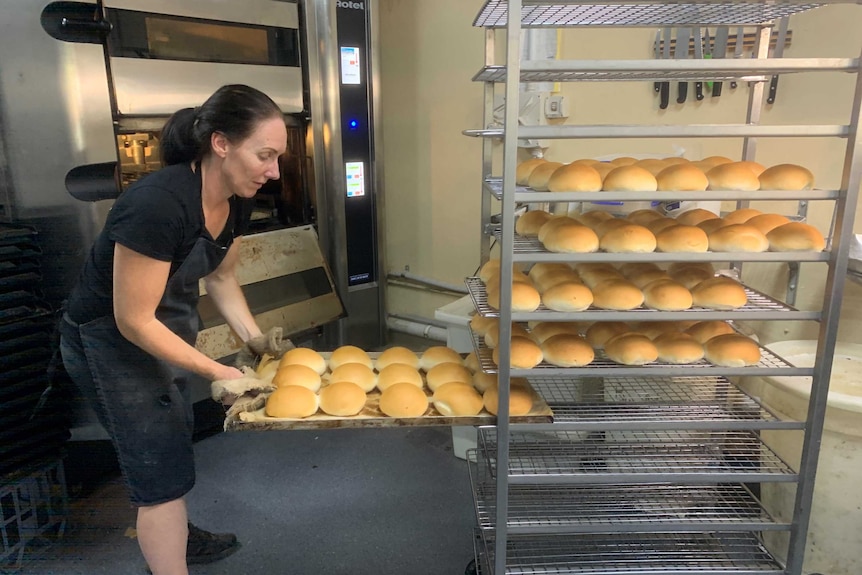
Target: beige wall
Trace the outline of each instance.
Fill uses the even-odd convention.
[[[461,135],[463,129],[480,127],[482,116],[482,87],[470,79],[483,66],[483,30],[470,26],[482,3],[477,0],[381,0],[381,54],[386,200],[385,224],[387,268],[396,272],[408,266],[412,273],[458,284],[479,265],[481,142]],[[562,83],[560,92],[569,100],[569,123],[738,123],[744,121],[749,88],[743,83],[733,92],[726,83],[721,98],[694,102],[692,85],[685,105],[675,104],[676,86],[671,85],[671,107],[661,112],[651,82],[629,83]],[[834,73],[814,73],[782,76],[776,104],[764,110],[763,123],[847,124],[853,93],[854,75]],[[785,53],[786,57],[857,57],[862,45],[858,31],[862,22],[862,9],[854,6],[829,6],[792,17],[793,44]],[[608,154],[671,153],[681,146],[692,159],[717,154],[739,158],[742,141],[730,139],[694,140],[552,140],[546,156],[552,160],[565,161]],[[818,188],[836,188],[840,183],[845,141],[801,138],[792,140],[760,139],[756,159],[766,165],[787,162],[803,163],[814,172]],[[655,29],[580,29],[560,34],[561,59],[650,58]],[[433,317],[434,310],[452,299],[400,287],[388,291],[388,310]],[[786,266],[775,264],[746,264],[745,280],[778,297],[784,297]],[[812,309],[820,307],[826,266],[822,264],[805,264],[797,307]],[[841,331],[847,340],[862,341],[862,331],[850,329],[862,307],[862,288],[848,282]],[[812,336],[815,324],[758,326],[765,340]],[[811,206],[810,221],[827,232],[832,203],[820,202]],[[754,204],[764,211],[795,213],[794,202]],[[504,48],[504,38],[498,33],[498,53]]]

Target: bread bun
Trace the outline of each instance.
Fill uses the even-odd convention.
[[[670,279],[666,271],[659,269],[654,270],[646,270],[636,275],[629,276],[629,281],[642,290],[648,285],[656,281]]]
[[[417,417],[424,415],[428,408],[429,402],[427,397],[422,389],[411,384],[407,383],[396,383],[383,391],[379,399],[379,408],[381,412],[390,417],[402,418]]]
[[[588,158],[582,158],[574,161],[568,165],[582,165],[593,166],[602,162],[596,159]]]
[[[536,191],[548,191],[548,182],[555,171],[563,166],[563,164],[558,162],[545,162],[535,167],[528,177],[527,185]]]
[[[491,387],[496,386],[498,381],[497,374],[491,374],[479,371],[473,374],[472,384],[480,393],[484,393],[484,391]]]
[[[540,242],[544,242],[548,235],[554,231],[558,226],[577,225],[581,225],[579,220],[566,216],[554,216],[539,228],[537,237]]]
[[[754,227],[746,224],[733,224],[719,229],[708,235],[709,249],[715,252],[761,252],[766,251],[769,247],[769,242],[764,234]]]
[[[566,312],[574,312],[587,310],[593,301],[593,297],[592,293],[588,287],[579,283],[561,283],[545,291],[542,295],[542,301],[547,308],[555,311]]]
[[[455,350],[446,346],[431,346],[422,352],[419,362],[419,367],[426,372],[437,365],[444,363],[453,363],[461,365],[463,362],[461,355]]]
[[[706,360],[717,366],[728,367],[741,367],[758,364],[761,358],[760,348],[753,340],[745,336],[737,334],[720,335],[712,338],[704,344],[704,353]]]
[[[551,176],[548,182],[547,189],[551,192],[596,192],[601,190],[602,184],[602,176],[597,170],[590,166],[581,164],[570,164],[562,167],[555,171]]]
[[[487,347],[492,348],[496,348],[499,343],[499,324],[497,324],[488,329],[484,337],[484,341]],[[518,324],[511,324],[511,335],[514,337],[529,337],[529,334],[525,328]]]
[[[700,208],[694,208],[677,215],[675,219],[680,225],[697,225],[701,222],[712,219],[717,218],[718,215],[708,210]]]
[[[515,230],[517,234],[526,237],[537,237],[540,227],[554,216],[544,210],[531,210],[518,217],[515,223]]]
[[[745,223],[756,228],[763,234],[767,234],[774,229],[786,223],[790,223],[790,219],[785,216],[778,214],[769,213],[767,214],[761,214],[753,217],[747,221]]]
[[[526,388],[514,385],[510,385],[509,398],[509,416],[523,416],[529,414],[532,409],[533,402],[533,398],[528,388]],[[483,406],[491,415],[497,415],[499,403],[499,390],[497,385],[486,390],[483,395]]]
[[[635,165],[627,165],[614,168],[604,177],[602,189],[608,191],[643,191],[648,192],[657,190],[657,184],[656,177],[652,175],[649,171]]]
[[[510,358],[510,368],[530,369],[542,362],[543,357],[541,349],[537,344],[527,337],[516,336],[511,339]],[[492,358],[495,364],[499,365],[499,360],[500,346],[493,349]]]
[[[586,340],[594,349],[602,349],[607,341],[618,335],[631,332],[631,328],[626,324],[622,322],[596,322],[587,329],[585,335]]]
[[[550,272],[542,276],[536,283],[536,287],[540,293],[544,293],[548,290],[562,283],[583,283],[577,273],[570,269],[568,270],[559,270]]]
[[[638,160],[636,158],[628,156],[620,156],[613,159],[608,162],[616,166],[628,166],[633,165],[638,163]]]
[[[483,407],[483,399],[479,392],[471,385],[457,382],[452,382],[441,385],[434,393],[431,400],[436,410],[443,416],[477,416]]]
[[[670,165],[663,159],[649,158],[647,159],[640,160],[634,164],[648,171],[656,177],[660,172]]]
[[[521,283],[513,283],[511,297],[511,310],[517,312],[531,312],[536,310],[541,302],[541,298],[536,288],[529,284]],[[500,310],[500,295],[499,290],[487,289],[487,304],[494,309]]]
[[[255,371],[257,378],[268,382],[272,382],[279,366],[279,360],[267,355],[267,356],[261,358],[259,365]]]
[[[616,363],[627,365],[642,365],[656,361],[658,357],[658,352],[656,347],[650,339],[644,335],[636,333],[626,333],[614,337],[605,343],[605,353],[608,358]]]
[[[578,367],[587,365],[593,361],[594,357],[594,352],[592,347],[582,337],[575,335],[560,334],[552,336],[542,344],[543,357],[546,362],[559,367]]]
[[[426,382],[428,387],[432,392],[438,389],[441,385],[452,382],[457,382],[467,384],[471,384],[472,380],[472,375],[468,369],[459,363],[443,363],[437,365],[429,370],[426,375]]]
[[[691,290],[694,306],[719,310],[730,310],[742,307],[747,303],[747,295],[742,285],[733,279],[725,277],[715,277],[701,282]]]
[[[601,176],[604,181],[608,174],[619,166],[606,162],[601,162],[592,166]]]
[[[792,191],[813,189],[814,183],[814,176],[809,170],[801,166],[794,164],[779,164],[768,168],[760,174],[759,179],[761,189],[768,190],[792,190]]]
[[[716,166],[725,164],[729,164],[735,162],[730,158],[719,155],[714,155],[703,158],[700,162],[711,165]]]
[[[692,160],[679,156],[672,156],[663,158],[662,159],[666,164],[671,165],[683,163],[688,163]]]
[[[606,234],[611,231],[628,225],[635,225],[631,222],[622,218],[613,218],[601,222],[594,226],[594,230],[600,239]]]
[[[346,364],[357,363],[365,365],[369,368],[373,368],[373,363],[367,352],[358,347],[350,345],[344,345],[334,350],[329,359],[329,370],[334,371],[342,365]]]
[[[639,225],[644,226],[657,219],[660,219],[664,217],[662,213],[656,210],[648,208],[636,210],[628,214],[625,219],[632,223]]]
[[[663,169],[656,177],[658,191],[705,191],[710,182],[704,173],[698,167],[688,163],[682,163],[669,166]]]
[[[417,387],[423,388],[423,381],[420,372],[414,367],[404,364],[394,363],[388,365],[379,372],[378,376],[377,387],[380,391],[384,391],[393,385],[400,383],[408,383]]]
[[[806,251],[822,251],[826,246],[825,239],[818,229],[811,225],[800,222],[791,222],[777,227],[770,231],[767,236],[770,251],[783,252]]]
[[[689,290],[682,285],[672,280],[668,279],[655,281],[649,284],[643,289],[644,301],[644,306],[648,308],[664,311],[678,311],[688,309],[692,306],[693,300],[692,296]]]
[[[712,263],[708,262],[690,262],[684,261],[682,262],[674,262],[669,265],[667,270],[668,274],[672,275],[681,269],[695,267],[703,269],[713,275],[714,275],[715,271]]]
[[[270,417],[281,418],[304,418],[312,415],[317,412],[319,405],[319,398],[315,393],[306,387],[288,385],[276,389],[267,397],[265,408],[265,414]]]
[[[598,308],[612,310],[630,310],[639,307],[643,302],[643,295],[640,289],[627,280],[607,280],[597,285],[593,292],[593,305]]]
[[[272,384],[277,387],[281,387],[293,385],[307,388],[316,393],[321,388],[321,376],[314,370],[302,364],[291,364],[279,368],[272,380]]]
[[[741,166],[737,163],[726,163],[709,169],[706,173],[709,183],[708,189],[713,190],[722,190],[755,191],[760,189],[760,182],[755,174],[747,166]]]
[[[722,218],[715,218],[703,221],[696,225],[701,229],[708,235],[715,231],[719,229],[733,224],[727,221]]]
[[[680,225],[678,221],[673,218],[667,217],[662,217],[662,218],[653,220],[645,225],[648,230],[655,235],[668,228],[673,226]]]
[[[605,234],[601,237],[600,244],[601,249],[611,253],[646,253],[653,252],[656,247],[656,238],[647,228],[633,224],[629,224],[610,231]]]
[[[733,211],[726,215],[723,219],[730,224],[741,224],[746,222],[756,216],[762,214],[762,212],[753,208],[740,208]]]
[[[693,225],[678,225],[664,229],[656,235],[656,246],[658,251],[669,253],[697,253],[706,252],[709,247],[709,237],[703,230]]]
[[[279,370],[288,365],[304,365],[314,370],[319,375],[325,373],[327,368],[326,361],[321,354],[313,350],[306,348],[295,348],[288,351],[284,354],[279,362]]]
[[[320,409],[325,413],[333,416],[348,417],[360,413],[365,406],[367,398],[365,391],[358,384],[348,381],[337,381],[325,387],[320,391],[319,398]]]
[[[674,273],[669,274],[670,278],[682,285],[690,290],[703,281],[710,279],[714,277],[714,273],[697,266],[690,266],[677,269]]]
[[[557,253],[588,253],[597,251],[599,247],[599,238],[593,230],[586,226],[579,224],[558,226],[545,236],[543,243],[544,247],[549,251]]]
[[[485,335],[489,329],[498,324],[498,318],[485,317],[478,315],[474,315],[469,321],[470,327],[472,331],[481,336]]]
[[[703,346],[689,334],[677,332],[667,332],[660,335],[653,340],[657,350],[659,361],[672,364],[687,364],[694,363],[700,360],[704,357],[704,353]]]
[[[608,212],[601,210],[592,210],[583,213],[578,216],[577,220],[581,223],[595,230],[597,225],[604,221],[615,219],[613,215]]]
[[[529,180],[529,176],[536,167],[547,161],[542,158],[532,158],[520,163],[516,167],[516,185],[526,186]]]
[[[481,366],[477,356],[475,352],[471,352],[467,354],[464,360],[464,366],[468,368],[471,372],[475,373],[481,371]]]
[[[567,272],[573,272],[572,268],[563,263],[540,262],[534,264],[530,269],[528,275],[529,279],[535,284],[537,282],[547,273],[560,271]]]
[[[379,372],[393,364],[403,364],[418,370],[419,363],[419,359],[416,353],[405,347],[399,346],[394,346],[383,351],[378,357],[376,361],[376,367]]]
[[[739,161],[737,162],[733,162],[733,165],[750,169],[754,174],[754,175],[759,177],[766,168],[765,166],[757,162],[753,161]]]
[[[578,335],[581,327],[577,322],[540,322],[530,329],[530,338],[541,344],[551,337],[562,334],[571,335]]]
[[[644,321],[632,326],[632,332],[641,334],[646,336],[653,340],[660,335],[666,333],[676,333],[680,331],[675,322],[661,321]]]
[[[627,278],[637,277],[639,275],[647,272],[662,271],[660,267],[656,264],[651,262],[626,262],[619,266],[618,271]]]
[[[726,321],[714,320],[712,321],[704,321],[698,322],[684,331],[693,337],[699,344],[704,344],[715,336],[737,333]]]
[[[328,381],[335,383],[345,381],[353,383],[359,386],[364,392],[368,392],[374,389],[377,384],[377,374],[370,368],[364,364],[356,363],[348,363],[338,366],[331,374]]]

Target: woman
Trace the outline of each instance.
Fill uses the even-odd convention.
[[[205,356],[194,347],[199,325],[196,308],[201,278],[222,316],[243,341],[260,351],[274,339],[260,333],[235,276],[241,238],[249,223],[252,198],[266,181],[279,178],[278,157],[286,151],[286,130],[281,110],[268,96],[248,86],[227,85],[215,92],[200,108],[179,110],[167,121],[162,133],[161,145],[164,168],[134,184],[117,199],[68,300],[61,328],[61,353],[68,373],[92,404],[113,442],[132,503],[137,507],[137,536],[142,553],[154,575],[187,575],[187,564],[216,560],[237,550],[234,535],[213,535],[188,524],[184,495],[192,488],[195,479],[192,440],[192,406],[185,388],[190,372],[212,381],[239,378],[243,372]]]

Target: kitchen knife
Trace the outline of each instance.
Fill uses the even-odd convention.
[[[657,60],[661,59],[661,29],[656,31],[654,46],[654,58]],[[656,93],[660,93],[661,87],[661,82],[655,80],[654,85],[654,90]]]
[[[778,34],[776,44],[773,55],[776,58],[781,58],[783,55],[784,46],[786,41],[789,22],[789,16],[779,18],[778,25]],[[767,104],[773,104],[776,96],[778,80],[778,74],[772,76],[770,83],[767,100]]]
[[[684,27],[677,28],[677,38],[675,48],[675,59],[685,59],[688,55],[688,49],[691,29]],[[687,96],[688,84],[685,80],[678,83],[678,94],[677,103],[681,104],[685,103]]]
[[[701,28],[699,26],[694,28],[694,58],[699,61],[703,59],[703,41]],[[703,81],[695,81],[695,96],[697,101],[702,101],[704,97],[703,90]]]
[[[740,59],[741,57],[744,45],[744,27],[736,27],[736,30],[734,52],[733,59]],[[737,86],[736,80],[731,80],[730,85],[731,89],[735,89]]]
[[[709,31],[708,27],[704,29],[703,49],[704,53],[704,59],[712,59],[712,40]],[[712,91],[713,82],[707,80],[706,85]]]
[[[726,26],[719,26],[716,31],[714,48],[713,53],[713,58],[724,58],[726,55],[727,45],[729,33],[729,28]],[[722,87],[722,81],[714,81],[712,89],[712,97],[718,97],[721,95]]]
[[[670,59],[670,44],[672,32],[670,27],[663,28],[663,48],[662,55],[663,59]],[[660,95],[660,109],[666,109],[669,104],[669,98],[670,82],[668,81],[661,82]]]

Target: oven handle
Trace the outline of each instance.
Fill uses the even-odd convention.
[[[99,34],[109,34],[111,31],[113,26],[109,21],[105,20],[94,21],[90,20],[82,20],[63,17],[60,22],[60,26],[72,32],[89,32]]]
[[[42,27],[49,35],[58,40],[67,42],[82,43],[103,44],[114,26],[105,19],[99,7],[91,3],[67,1],[56,1],[48,4],[43,10],[40,18]]]

